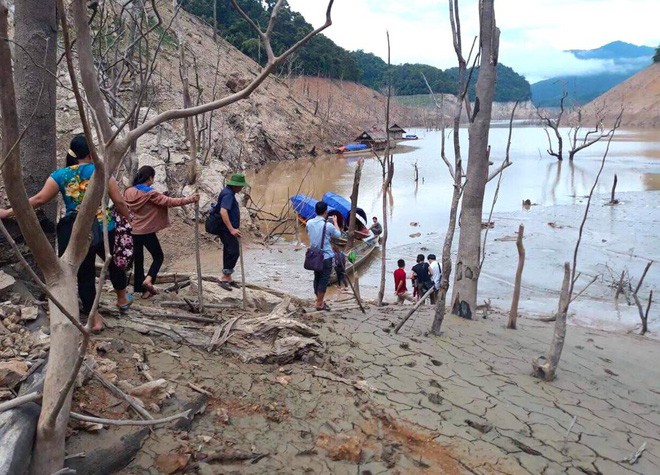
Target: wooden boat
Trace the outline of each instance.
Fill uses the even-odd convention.
[[[347,199],[335,193],[328,192],[323,195],[322,200],[328,204],[328,217],[336,216],[338,225],[340,229],[345,230],[348,228],[351,205]],[[306,195],[298,194],[290,197],[291,204],[298,220],[304,224],[310,219],[316,216],[315,206],[318,201],[312,197]],[[371,233],[366,225],[366,213],[360,208],[356,208],[356,224],[355,235],[356,239],[363,240],[371,236]]]
[[[343,251],[347,255],[346,265],[346,273],[351,279],[353,271],[366,262],[378,244],[378,236],[371,235],[370,237],[358,242],[355,246],[348,250]],[[333,265],[332,273],[330,279],[330,284],[337,283],[337,278]],[[352,263],[348,261],[348,256],[351,252],[355,252],[356,258],[354,262]]]
[[[346,155],[352,154],[352,155],[369,153],[371,149],[368,145],[363,144],[359,143],[350,143],[343,146],[339,147],[335,150],[337,154]]]

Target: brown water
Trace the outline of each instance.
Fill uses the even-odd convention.
[[[479,301],[490,300],[494,306],[508,310],[518,258],[514,241],[519,224],[524,222],[526,257],[520,305],[520,314],[550,314],[556,309],[564,261],[571,261],[588,194],[599,168],[606,143],[599,143],[581,152],[573,162],[559,162],[545,154],[547,142],[544,130],[537,127],[514,128],[510,155],[513,163],[504,173],[493,217],[496,226],[488,232],[485,263],[479,284]],[[647,261],[660,259],[657,236],[660,220],[660,130],[623,130],[613,139],[584,231],[577,266],[581,276],[576,284],[577,292],[595,276],[599,279],[570,307],[574,314],[570,322],[611,330],[628,331],[639,326],[638,310],[623,299],[615,301],[611,284],[625,270],[635,286]],[[386,300],[393,295],[392,273],[399,258],[405,258],[408,270],[418,253],[439,255],[446,231],[451,193],[451,179],[440,157],[440,133],[415,130],[421,140],[407,142],[404,154],[401,147],[394,156],[395,170],[392,192],[388,199],[389,234],[387,261]],[[341,158],[326,155],[312,160],[272,163],[250,174],[253,198],[276,215],[286,208],[288,196],[299,191],[319,199],[326,190],[350,196],[357,157]],[[302,247],[292,245],[296,238],[290,234],[274,247],[253,250],[248,259],[261,263],[248,277],[306,297],[311,297],[311,275],[302,269]],[[363,168],[358,204],[370,215],[382,216],[381,167],[374,158],[368,157]],[[380,280],[380,252],[377,248],[372,257],[359,271],[361,292],[367,298],[375,296]],[[492,159],[496,167],[503,159],[509,129],[496,127],[491,130]],[[652,266],[640,291],[643,296],[660,285],[660,268]],[[487,219],[496,185],[496,179],[487,186],[483,220]],[[618,176],[617,197],[622,202],[616,206],[607,206],[615,172]],[[657,313],[649,317],[649,327],[660,332],[660,318]],[[520,205],[527,198],[537,205],[527,210]],[[462,149],[467,156],[467,133],[463,130]],[[419,182],[414,182],[414,162],[419,167]]]
[[[496,212],[520,211],[522,201],[528,199],[541,206],[575,204],[588,194],[595,178],[606,143],[602,142],[580,152],[573,162],[560,162],[546,154],[547,140],[543,129],[536,127],[514,127],[510,155],[513,165],[506,170],[503,176],[496,206]],[[440,132],[413,131],[421,140],[405,142],[405,153],[395,152],[395,172],[391,196],[389,197],[390,247],[408,244],[412,234],[444,233],[447,225],[448,207],[452,195],[451,179],[440,157]],[[265,210],[279,215],[288,202],[288,197],[298,192],[319,198],[327,191],[333,191],[348,197],[351,192],[355,166],[359,157],[322,156],[314,159],[271,163],[249,174],[253,197]],[[596,193],[609,194],[615,172],[618,177],[617,193],[660,190],[660,130],[620,130],[611,145],[607,161]],[[358,204],[371,216],[382,216],[381,167],[375,158],[367,154],[362,176]],[[496,166],[504,159],[508,130],[505,126],[491,129],[491,158]],[[488,185],[484,209],[487,216],[495,189],[497,179]],[[462,131],[462,153],[467,157],[467,131]],[[414,181],[414,162],[419,166],[419,182]],[[414,222],[420,226],[410,226]]]

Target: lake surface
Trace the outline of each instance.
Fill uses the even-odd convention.
[[[510,155],[513,165],[504,171],[493,218],[496,227],[489,231],[486,263],[480,285],[480,296],[497,300],[504,306],[510,297],[510,286],[516,267],[515,243],[509,242],[521,222],[527,223],[526,242],[533,252],[528,252],[524,282],[528,287],[528,303],[521,302],[521,308],[534,312],[549,311],[550,301],[560,286],[562,263],[570,259],[586,200],[600,166],[607,142],[602,141],[580,152],[573,161],[560,162],[546,153],[547,136],[541,127],[514,127]],[[586,275],[601,275],[602,287],[599,294],[596,284],[585,296],[603,300],[607,298],[605,265],[615,274],[625,268],[638,279],[646,259],[658,259],[657,233],[660,216],[660,130],[619,130],[611,144],[605,166],[598,185],[587,230],[594,242],[585,243],[577,268]],[[452,189],[452,180],[440,155],[441,131],[412,130],[420,140],[405,142],[394,151],[395,172],[389,206],[388,272],[393,271],[398,258],[405,258],[409,268],[418,252],[441,254],[441,246],[446,232]],[[347,197],[351,192],[354,172],[358,157],[323,156],[308,160],[271,163],[249,174],[253,198],[266,210],[279,215],[291,194],[299,191],[319,199],[325,191],[334,191]],[[382,222],[381,166],[373,156],[365,155],[358,204],[371,216],[378,216]],[[509,130],[507,126],[494,126],[490,133],[492,170],[504,159]],[[380,260],[376,257],[360,271],[363,294],[375,294],[379,276]],[[497,178],[487,185],[483,220],[487,220],[496,186]],[[617,196],[623,202],[615,207],[606,206],[615,172],[618,178]],[[657,288],[659,270],[652,267],[643,287]],[[461,130],[461,141],[464,164],[468,155],[467,130]],[[606,319],[622,319],[620,310],[613,310]],[[528,199],[535,203],[528,211],[522,208],[522,201]],[[414,163],[419,168],[419,182],[414,181]],[[452,162],[453,150],[447,149],[447,155]],[[452,138],[447,136],[447,146],[451,147]],[[596,318],[588,312],[585,318]]]

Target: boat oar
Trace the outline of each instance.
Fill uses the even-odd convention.
[[[350,286],[354,296],[362,312],[362,313],[366,314],[366,312],[363,306],[360,298],[357,294],[354,287],[352,282],[348,276],[346,272],[345,277],[348,282]]]
[[[238,238],[239,246],[239,254],[241,271],[242,291],[242,307],[245,311],[246,307],[246,289],[245,280],[244,261],[243,257],[242,238]]]

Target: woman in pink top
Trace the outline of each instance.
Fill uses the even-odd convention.
[[[171,198],[155,190],[151,186],[154,182],[155,172],[154,168],[149,166],[142,166],[133,181],[133,186],[127,189],[124,194],[125,200],[134,216],[132,222],[132,232],[134,243],[134,292],[143,292],[142,298],[149,298],[157,293],[154,286],[158,272],[163,263],[164,255],[157,237],[157,232],[169,226],[168,208],[186,205],[200,200],[198,194],[180,198]],[[152,255],[152,263],[145,278],[144,272],[144,247]]]

